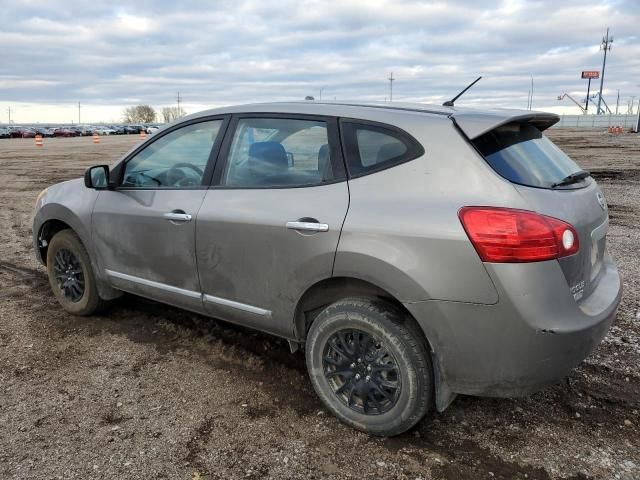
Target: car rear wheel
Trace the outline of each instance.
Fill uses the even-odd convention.
[[[70,230],[62,230],[54,235],[49,244],[47,251],[47,271],[50,285],[57,300],[66,311],[75,315],[87,316],[97,312],[106,306],[107,302],[100,298],[90,260],[85,248],[75,233]]]
[[[420,333],[416,331],[402,312],[390,305],[378,300],[358,298],[340,300],[326,308],[316,319],[310,329],[306,343],[306,361],[312,383],[318,395],[329,410],[341,421],[361,431],[378,436],[390,436],[400,434],[414,426],[431,408],[433,401],[433,375],[429,353],[425,342]]]

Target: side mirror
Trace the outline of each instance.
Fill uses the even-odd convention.
[[[113,189],[113,184],[109,180],[109,166],[105,165],[98,165],[90,167],[85,171],[84,178],[84,183],[87,188],[100,189]]]

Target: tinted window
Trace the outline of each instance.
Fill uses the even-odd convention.
[[[239,119],[221,181],[222,185],[241,187],[269,187],[315,185],[335,179],[332,164],[326,122],[294,119],[270,118]]]
[[[343,122],[343,126],[349,172],[351,176],[356,176],[382,169],[416,158],[424,153],[422,147],[406,133],[397,130],[376,125],[362,124],[350,122]]]
[[[128,161],[126,165],[122,185],[126,187],[157,188],[193,188],[201,185],[205,170],[211,150],[218,135],[222,124],[222,120],[216,120],[193,124],[180,128],[165,135],[150,144]]]
[[[569,157],[547,138],[534,125],[513,123],[505,125],[483,135],[473,142],[489,164],[500,175],[514,183],[536,187],[550,188],[553,184],[561,181],[570,174],[580,171],[580,167]],[[574,188],[583,186],[589,179],[571,186]]]

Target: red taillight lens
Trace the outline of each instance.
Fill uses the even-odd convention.
[[[508,262],[534,262],[555,259],[576,253],[579,249],[578,236],[573,226],[560,220],[529,211],[494,207],[464,207],[459,212],[460,221],[479,255],[482,261],[503,263]]]

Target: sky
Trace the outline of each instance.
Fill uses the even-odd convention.
[[[526,108],[532,76],[534,84],[533,109],[579,114],[568,99],[558,101],[557,97],[566,92],[583,102],[587,81],[580,78],[581,71],[602,69],[601,40],[608,26],[614,39],[607,61],[603,97],[615,109],[618,89],[622,113],[634,95],[640,101],[640,0],[495,0],[417,1],[401,0],[209,0],[134,0],[122,1],[48,0],[0,0],[0,123],[7,123],[10,107],[13,122],[78,122],[78,101],[81,105],[81,122],[118,122],[125,107],[145,103],[157,109],[175,105],[178,92],[187,113],[230,104],[304,99],[308,94],[321,99],[389,101],[389,75],[393,71],[393,100],[441,104],[481,74],[484,78],[456,103],[464,106]],[[599,81],[592,81],[592,89],[598,90]]]

